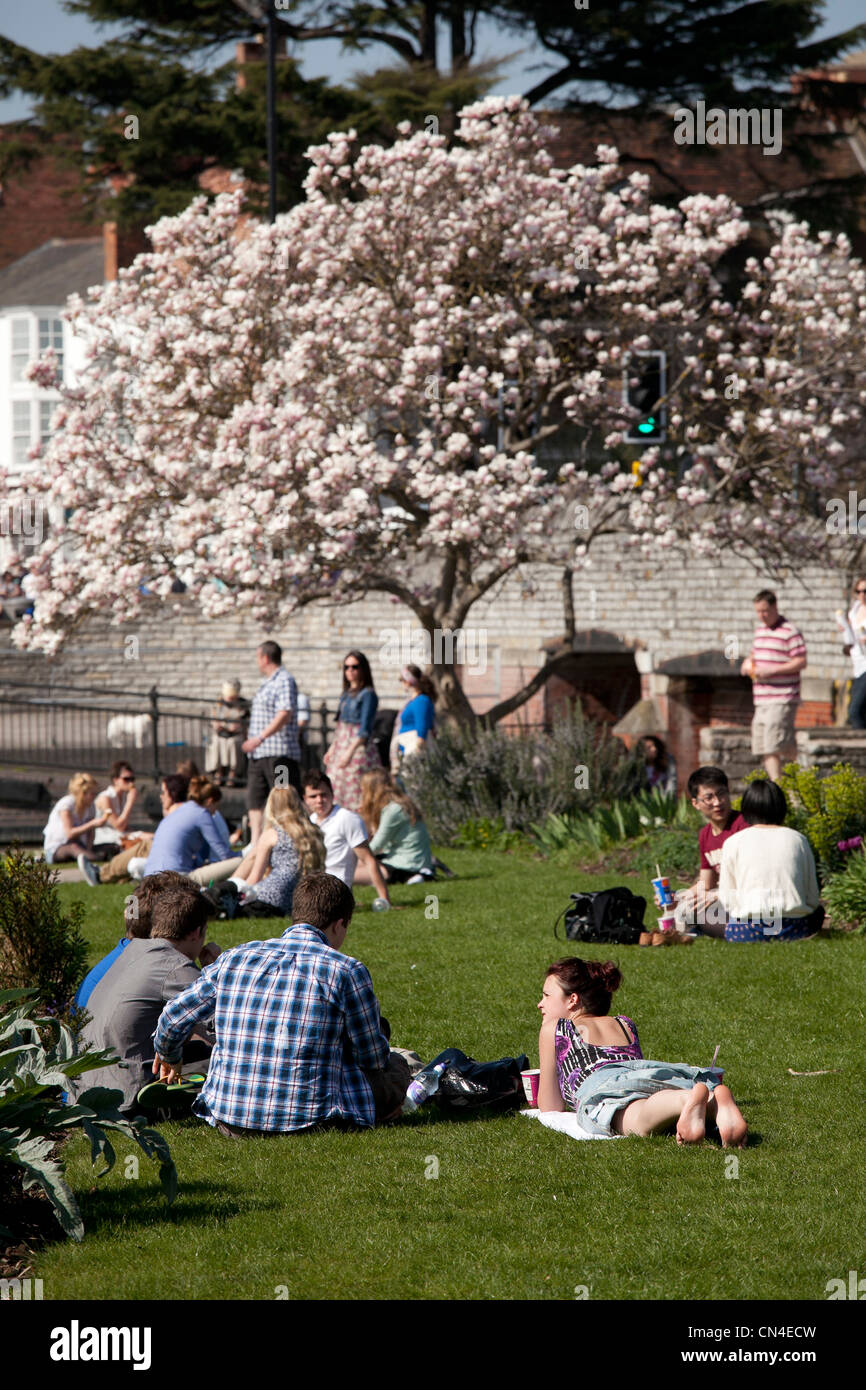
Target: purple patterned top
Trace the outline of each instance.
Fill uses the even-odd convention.
[[[626,1025],[634,1040],[621,1044],[601,1046],[588,1043],[580,1035],[570,1019],[562,1018],[557,1023],[555,1038],[555,1052],[559,1087],[564,1100],[573,1107],[578,1089],[587,1076],[602,1066],[642,1058],[643,1054],[640,1046],[637,1029],[632,1019],[626,1016],[614,1016],[623,1030],[624,1037],[628,1037]]]

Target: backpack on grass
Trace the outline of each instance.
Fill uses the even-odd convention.
[[[642,931],[646,902],[644,897],[633,894],[627,887],[617,887],[594,892],[570,894],[571,906],[567,906],[554,923],[554,934],[558,937],[558,924],[565,917],[565,938],[589,943],[605,943],[623,945],[637,945]]]

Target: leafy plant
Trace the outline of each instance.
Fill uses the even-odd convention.
[[[632,840],[638,840],[661,828],[673,826],[688,830],[693,841],[701,820],[687,800],[665,793],[656,788],[639,792],[627,799],[618,799],[608,806],[597,807],[590,812],[547,817],[543,823],[531,826],[533,838],[544,853],[553,853],[575,846],[602,852]]]
[[[25,1190],[40,1185],[52,1202],[57,1219],[66,1233],[76,1240],[83,1239],[84,1227],[75,1198],[65,1179],[62,1164],[53,1154],[55,1143],[73,1128],[81,1128],[91,1142],[91,1162],[102,1156],[107,1164],[100,1177],[111,1170],[117,1158],[107,1133],[112,1130],[134,1140],[146,1155],[159,1160],[161,1184],[169,1202],[174,1201],[178,1175],[167,1144],[159,1132],[145,1127],[143,1119],[128,1119],[118,1112],[123,1092],[96,1086],[83,1092],[74,1103],[64,1105],[62,1095],[80,1075],[118,1060],[106,1051],[77,1051],[72,1031],[57,1017],[37,1017],[33,990],[4,990],[0,992],[0,1165],[11,1165],[21,1173]]]
[[[839,843],[866,833],[866,775],[860,774],[850,765],[836,764],[828,775],[821,777],[818,768],[805,769],[794,763],[788,763],[779,780],[789,802],[788,825],[804,833],[810,841],[821,875],[825,878],[846,868],[845,851],[839,849]]]
[[[460,826],[468,821],[501,820],[505,831],[527,831],[534,822],[541,822],[550,814],[564,814],[622,797],[635,786],[639,762],[607,729],[585,719],[578,705],[556,720],[550,733],[528,731],[511,735],[498,727],[444,725],[423,755],[410,760],[404,765],[403,778],[408,791],[422,806],[434,840],[453,844]]]
[[[844,871],[832,876],[823,887],[823,898],[834,927],[855,928],[861,934],[866,933],[866,855],[860,852],[849,855]]]
[[[84,1020],[72,1020],[71,1009],[73,997],[86,971],[88,948],[82,932],[84,909],[80,903],[63,908],[57,889],[57,875],[45,861],[36,860],[17,845],[0,858],[0,989],[36,988],[45,1007],[53,1014],[75,1027]]]
[[[675,880],[693,882],[697,873],[699,861],[697,837],[695,828],[665,827],[650,833],[637,844],[632,862],[633,870],[654,878],[657,864],[673,883]]]
[[[495,849],[501,851],[509,851],[521,847],[525,842],[523,835],[517,831],[507,830],[500,816],[492,820],[486,817],[479,819],[469,819],[462,823],[455,834],[454,842],[458,847],[474,849]]]

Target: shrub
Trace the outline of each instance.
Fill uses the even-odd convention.
[[[632,863],[633,871],[654,878],[657,864],[671,882],[675,880],[693,882],[696,877],[699,865],[699,857],[696,828],[665,827],[652,832],[636,845]]]
[[[80,903],[64,909],[57,890],[57,876],[49,865],[28,855],[19,845],[0,858],[0,989],[35,987],[45,1008],[74,1027],[71,1011],[73,997],[86,971],[88,948],[81,929],[84,909]]]
[[[866,833],[866,777],[847,764],[837,764],[823,779],[816,767],[805,769],[791,762],[784,769],[779,781],[789,802],[788,825],[804,833],[810,841],[821,876],[826,878],[846,867],[845,851],[839,849],[839,843]]]
[[[517,735],[481,725],[444,725],[425,753],[404,765],[403,779],[408,791],[420,803],[433,838],[452,844],[460,826],[467,821],[501,820],[505,831],[525,831],[548,815],[585,809],[626,794],[636,783],[640,761],[603,727],[588,722],[577,705],[572,712],[557,718],[550,733],[527,731]]]
[[[534,840],[545,854],[577,846],[601,852],[631,840],[637,841],[661,828],[674,826],[688,831],[692,844],[692,859],[697,851],[694,841],[701,820],[688,801],[660,791],[656,788],[649,791],[644,790],[627,799],[620,799],[605,807],[599,807],[590,812],[548,817],[542,824],[531,827]]]
[[[524,837],[520,832],[507,830],[500,816],[493,820],[487,818],[467,820],[460,825],[454,837],[454,844],[462,848],[479,849],[495,849],[501,851],[509,851],[519,848],[526,843]]]
[[[170,1203],[175,1197],[177,1181],[176,1169],[166,1142],[158,1132],[145,1127],[143,1119],[127,1119],[117,1111],[123,1095],[119,1090],[96,1087],[85,1090],[74,1104],[63,1105],[62,1094],[78,1076],[117,1060],[108,1052],[78,1051],[71,1030],[57,1018],[35,1017],[36,1000],[24,1001],[36,991],[0,990],[0,1165],[7,1164],[21,1173],[25,1190],[40,1185],[49,1197],[61,1227],[76,1240],[81,1240],[85,1230],[73,1193],[64,1179],[62,1164],[51,1155],[57,1140],[74,1128],[81,1128],[90,1140],[93,1163],[101,1156],[107,1161],[101,1177],[114,1166],[115,1154],[106,1132],[113,1130],[135,1140],[146,1156],[159,1160],[162,1186]]]
[[[849,855],[844,871],[831,877],[823,889],[823,896],[833,927],[856,928],[861,934],[866,932],[866,855],[860,852]]]

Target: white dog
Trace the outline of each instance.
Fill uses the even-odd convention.
[[[128,745],[132,738],[135,748],[140,749],[152,741],[152,717],[148,712],[136,715],[124,714],[115,715],[109,720],[106,733],[109,745],[116,748],[121,748]]]

